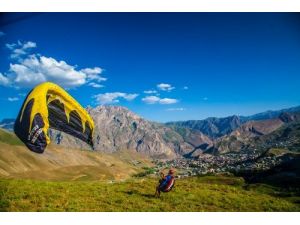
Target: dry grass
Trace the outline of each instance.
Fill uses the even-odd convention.
[[[122,152],[119,154],[109,154],[97,152],[72,149],[64,149],[57,146],[49,146],[43,154],[37,154],[30,151],[25,146],[14,146],[3,143],[0,143],[0,177],[24,179],[48,180],[55,181],[88,180],[107,180],[112,179],[119,180],[126,179],[140,171],[143,166],[151,165],[150,161],[137,154],[133,154]],[[138,165],[133,165],[133,160],[137,160],[142,163]]]

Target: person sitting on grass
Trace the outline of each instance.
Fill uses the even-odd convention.
[[[175,182],[174,171],[173,169],[170,169],[168,174],[166,177],[163,172],[160,173],[161,179],[159,180],[159,184],[156,188],[155,196],[158,197],[160,197],[160,193],[163,192],[167,192],[171,191],[173,187]]]

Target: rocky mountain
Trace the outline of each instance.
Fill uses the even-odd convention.
[[[294,152],[300,152],[300,124],[299,120],[291,122],[290,122],[286,124],[280,128],[266,135],[261,136],[253,138],[252,142],[249,144],[248,148],[255,149],[260,148],[265,149],[269,149],[273,148],[282,149],[288,150]]]
[[[130,149],[134,149],[138,152],[144,153],[148,155],[152,155],[170,158],[176,156],[171,146],[170,146],[161,134],[163,130],[164,133],[169,132],[157,124],[151,123],[138,116],[125,108],[116,106],[108,107],[110,106],[101,106],[96,108],[89,108],[88,111],[93,118],[96,126],[95,130],[94,141],[96,150],[102,150],[111,152],[121,150]],[[178,140],[178,137],[174,138]]]
[[[237,128],[241,126],[242,122],[238,116],[234,115],[235,116],[224,117],[226,118],[221,118],[211,117],[204,120],[190,120],[186,121],[170,122],[166,123],[167,126],[173,126],[183,127],[198,131],[214,139],[222,136],[228,134]]]
[[[95,108],[87,108],[87,110],[93,118],[95,123],[94,145],[94,149],[98,151],[113,152],[124,150],[133,150],[157,158],[174,158],[183,155],[188,154],[196,149],[206,149],[207,147],[212,145],[212,141],[206,136],[200,132],[184,128],[185,129],[174,129],[158,123],[148,121],[130,111],[126,108],[118,106],[99,106]],[[50,135],[54,142],[63,146],[70,146],[84,149],[89,148],[86,144],[75,138],[55,130],[51,130]]]
[[[276,130],[284,124],[284,123],[286,123],[279,118],[275,118],[277,119],[273,119],[258,121],[250,121],[245,123],[238,128],[232,132],[231,132],[229,136],[233,136],[240,137],[244,139],[246,138],[250,138],[263,135],[268,134]]]
[[[186,148],[188,149],[181,148],[181,155],[188,158],[193,157],[195,157],[201,154],[207,149],[213,146],[213,142],[209,137],[198,131],[189,129],[189,128],[174,126],[170,126],[170,128],[179,134],[183,138],[184,142],[194,147],[192,148],[194,149]]]
[[[198,156],[203,153],[224,153],[232,151],[240,151],[249,147],[253,143],[257,143],[256,148],[261,148],[264,144],[264,137],[277,131],[288,124],[295,123],[300,120],[300,113],[293,113],[283,111],[276,118],[261,120],[252,120],[248,121],[243,117],[233,116],[222,118],[210,118],[203,120],[194,120],[179,122],[171,122],[166,124],[162,124],[148,121],[130,111],[126,108],[118,106],[99,106],[95,108],[88,107],[87,110],[93,118],[95,123],[94,146],[94,150],[105,152],[115,152],[125,150],[132,150],[156,158],[171,159],[179,156],[190,157]],[[50,129],[49,133],[53,143],[63,146],[80,149],[90,149],[90,146],[75,138],[62,132]],[[14,119],[5,119],[0,124],[4,129],[13,130]],[[263,113],[247,118],[262,118]],[[297,107],[286,110],[291,111],[298,109]],[[272,111],[272,117],[279,111]]]
[[[300,113],[281,113],[278,118],[258,121],[249,121],[245,123],[238,128],[234,131],[229,134],[215,140],[214,146],[209,149],[208,152],[213,153],[223,153],[236,151],[237,152],[242,150],[251,149],[266,149],[267,145],[270,148],[282,143],[283,139],[287,142],[293,140],[293,139],[297,140],[297,135],[293,135],[287,138],[285,129],[294,131],[299,126],[300,120]],[[293,134],[298,133],[294,132]]]

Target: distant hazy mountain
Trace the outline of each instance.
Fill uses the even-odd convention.
[[[298,107],[294,107],[278,110],[271,110],[256,114],[249,116],[242,116],[240,117],[242,121],[257,120],[264,120],[268,119],[277,118],[281,113],[286,112],[291,112],[289,113],[296,112],[300,112],[300,106],[296,106]]]
[[[299,146],[300,140],[300,113],[282,113],[277,118],[265,120],[253,121],[249,121],[245,123],[240,127],[234,131],[229,134],[215,140],[214,145],[207,151],[215,153],[224,153],[233,151],[238,152],[242,150],[254,150],[252,149],[266,150],[273,147],[279,147],[284,148],[290,150],[294,150],[295,146]]]
[[[3,119],[0,123],[0,128],[7,129],[5,130],[13,131],[13,130],[15,119]]]
[[[238,128],[243,124],[249,121],[256,120],[260,120],[273,119],[279,117],[282,113],[287,112],[300,112],[300,106],[295,107],[274,111],[268,111],[260,113],[250,116],[238,116],[234,115],[229,117],[219,118],[212,117],[202,120],[193,120],[181,121],[169,122],[165,124],[168,126],[175,126],[184,127],[195,130],[199,131],[213,139],[215,139],[228,134]]]
[[[196,130],[203,133],[211,138],[215,138],[220,137],[231,132],[240,126],[242,123],[239,117],[234,115],[235,116],[224,117],[226,118],[221,118],[211,117],[204,120],[190,120],[186,121],[170,122],[166,123],[167,126],[175,126],[188,128],[194,130]]]

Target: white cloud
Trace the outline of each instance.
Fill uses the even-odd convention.
[[[166,111],[184,111],[187,109],[185,108],[170,108],[166,109]]]
[[[6,34],[4,32],[0,31],[0,37],[4,36]]]
[[[99,104],[105,104],[118,103],[120,98],[122,98],[128,101],[131,101],[135,99],[138,95],[139,94],[130,94],[119,92],[111,92],[113,93],[108,93],[100,94],[93,96]]]
[[[122,97],[124,98],[128,101],[131,101],[135,99],[138,95],[139,94],[124,94],[126,95]]]
[[[101,76],[100,75],[103,71],[103,69],[99,67],[95,67],[93,68],[87,68],[80,70],[87,75],[87,80],[91,81],[92,80],[99,82],[105,81],[108,79]]]
[[[23,56],[28,54],[30,50],[30,49],[38,47],[37,46],[35,42],[33,42],[29,41],[24,43],[20,41],[16,42],[18,43],[6,44],[6,47],[11,50],[11,53],[10,57],[14,59],[19,59]]]
[[[147,96],[143,98],[142,97],[142,101],[148,104],[154,104],[159,102],[160,98],[156,96]]]
[[[105,86],[94,82],[90,82],[89,84],[88,82],[88,86],[90,86],[96,88],[101,88]]]
[[[8,86],[10,84],[10,80],[5,76],[1,73],[0,74],[0,85],[4,86]]]
[[[56,83],[66,88],[71,88],[80,86],[86,84],[96,88],[104,86],[98,83],[108,80],[100,75],[104,71],[100,67],[77,69],[77,66],[70,65],[62,60],[57,60],[51,57],[48,57],[37,54],[28,55],[28,50],[36,47],[36,43],[30,41],[23,43],[19,41],[16,43],[10,44],[6,44],[6,47],[11,50],[11,57],[14,62],[10,64],[9,71],[4,74],[0,74],[0,85],[18,88],[23,87],[32,87],[43,82],[48,81]]]
[[[76,87],[85,84],[87,75],[84,72],[75,70],[75,67],[68,64],[64,61],[57,61],[56,59],[49,57],[50,58],[43,56],[31,55],[19,63],[14,64],[10,64],[10,68],[7,77],[11,83],[18,87],[32,87],[42,82],[49,81],[57,83],[62,86],[67,88]]]
[[[8,97],[8,101],[13,102],[14,101],[18,101],[20,99],[17,97]]]
[[[35,42],[27,41],[29,42],[24,43],[22,47],[23,49],[36,48],[37,47]]]
[[[6,46],[8,49],[12,50],[18,45],[14,43],[11,44],[7,43]]]
[[[165,98],[160,98],[156,96],[147,96],[143,98],[142,97],[142,101],[146,103],[147,104],[173,104],[178,102],[178,100],[177,99]]]
[[[161,99],[160,99],[159,103],[162,104],[173,104],[178,102],[178,100],[176,99],[167,98],[163,98]]]
[[[155,90],[145,90],[144,93],[147,94],[156,94],[158,92]]]
[[[188,90],[189,89],[188,86],[184,86],[183,88],[184,90]]]
[[[174,87],[173,87],[169,84],[163,83],[161,83],[157,85],[157,88],[163,91],[170,91],[176,88]]]

